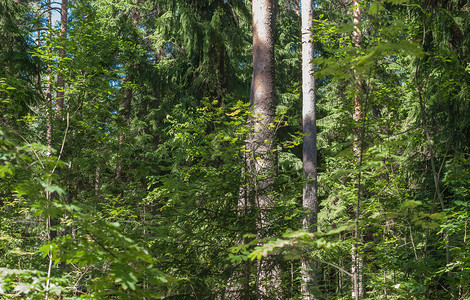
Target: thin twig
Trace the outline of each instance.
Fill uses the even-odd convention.
[[[354,275],[343,268],[339,266],[334,264],[317,258],[312,258],[315,260],[321,263],[323,263],[333,267],[344,273],[352,278],[353,276]]]
[[[415,257],[416,261],[418,261],[418,257],[416,248],[413,237],[411,225],[409,223],[410,236],[411,240],[411,244],[412,244]]]
[[[38,154],[37,155],[37,151],[31,146],[31,143],[30,143],[18,132],[14,130],[13,131],[14,133],[18,135],[21,139],[23,139],[33,152],[36,157],[38,160],[38,161],[43,169],[45,168],[44,165],[41,160]]]
[[[46,292],[45,299],[47,300],[49,295],[50,280],[52,267],[52,245],[50,245],[49,254],[48,252],[49,262],[48,271],[47,275],[46,288],[45,286]]]
[[[67,110],[66,121],[66,127],[60,151],[53,169],[52,170],[50,175],[52,175],[55,171],[57,167],[64,149],[66,139],[69,127],[69,113]]]

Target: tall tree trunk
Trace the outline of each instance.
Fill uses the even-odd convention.
[[[276,157],[274,153],[274,138],[275,132],[273,124],[275,113],[276,96],[275,91],[274,46],[274,35],[277,0],[252,0],[253,47],[253,71],[250,98],[250,103],[252,107],[252,115],[248,121],[248,126],[253,130],[253,134],[248,138],[244,155],[245,166],[242,172],[242,178],[239,191],[238,205],[240,217],[245,217],[245,226],[247,233],[256,232],[258,238],[266,237],[268,227],[267,216],[268,212],[274,205],[274,198],[269,193],[274,181],[276,162]],[[242,276],[235,271],[229,279],[224,297],[232,299],[243,299],[264,298],[269,291],[270,266],[271,261],[266,260],[256,265],[256,287],[252,286],[250,279],[254,268],[248,260],[243,265]],[[254,210],[259,210],[257,220],[253,220],[251,216]],[[250,243],[250,238],[244,238],[243,243]]]
[[[46,134],[47,152],[46,154],[49,158],[52,154],[52,129],[53,131],[52,122],[53,117],[52,102],[52,93],[51,72],[51,68],[48,64],[47,70],[46,81],[45,97],[46,117]],[[45,299],[47,300],[49,296],[50,281],[52,269],[52,247],[48,254],[49,261],[47,273],[47,277],[45,289]],[[46,4],[46,9],[49,9],[47,22],[48,22],[48,29],[49,41],[51,38],[52,12],[51,7],[51,0],[48,0]],[[48,240],[52,240],[56,235],[56,231],[49,229],[54,225],[51,216],[48,216],[46,222],[46,226],[48,230]],[[48,191],[46,191],[46,199],[50,202],[52,199],[52,194]],[[51,48],[47,46],[47,55],[51,57]]]
[[[253,170],[257,176],[255,188],[255,203],[261,211],[260,215],[263,216],[264,210],[272,208],[274,199],[268,193],[272,185],[274,179],[276,162],[276,158],[273,151],[274,147],[274,134],[275,136],[274,124],[276,97],[275,93],[274,54],[274,20],[275,8],[274,4],[275,0],[253,0],[253,75],[250,102],[253,107],[253,116],[252,121],[254,133],[249,142],[249,148],[253,156],[252,161],[254,168]],[[261,221],[265,220],[261,217]]]
[[[313,0],[303,0],[301,8],[302,27],[301,31],[302,37],[302,95],[303,99],[302,114],[303,131],[304,135],[303,140],[303,170],[305,182],[303,190],[303,207],[305,214],[303,221],[303,229],[309,232],[315,232],[317,228],[316,224],[317,216],[317,158],[316,135],[316,117],[315,80],[313,72],[314,45],[310,30],[313,26]],[[312,292],[315,280],[315,272],[312,264],[309,260],[308,255],[302,259],[302,268],[301,272],[302,278],[301,287],[302,299],[309,300],[314,298]]]
[[[355,67],[353,72],[355,84],[354,103],[354,111],[353,118],[354,122],[353,143],[353,149],[357,156],[359,155],[360,149],[360,141],[361,137],[360,126],[360,121],[362,117],[362,100],[360,95],[362,90],[362,86],[359,75]],[[358,26],[361,21],[361,13],[359,4],[359,0],[353,0],[353,23],[354,29],[353,34],[352,41],[354,45],[357,49],[361,48],[362,32]]]
[[[274,144],[275,128],[274,123],[276,98],[275,91],[274,46],[274,35],[277,0],[254,0],[252,4],[253,22],[253,73],[250,102],[253,107],[253,114],[252,123],[254,132],[247,147],[252,155],[250,161],[253,179],[252,188],[254,192],[254,202],[259,212],[256,224],[258,238],[266,237],[270,226],[268,219],[270,210],[274,208],[274,198],[271,192],[276,171],[276,157],[274,153]],[[269,257],[258,262],[257,281],[257,293],[259,298],[274,298],[280,287],[280,279],[279,268]]]
[[[46,71],[47,72],[46,79],[45,97],[46,117],[46,131],[47,155],[49,158],[52,154],[52,113],[53,115],[52,106],[52,87],[51,72],[51,68],[48,64]],[[48,35],[50,41],[51,39],[51,31],[50,27],[52,26],[52,19],[51,0],[47,0],[46,9],[48,9],[48,17],[47,21],[49,29],[48,30]],[[49,57],[52,56],[50,46],[48,46],[46,52]]]
[[[59,66],[61,65],[66,56],[65,42],[67,34],[66,29],[68,15],[67,11],[68,7],[68,0],[62,0],[61,9],[61,19],[59,37],[62,46],[59,50],[59,56],[60,60],[59,62]],[[56,109],[57,117],[60,118],[61,111],[63,110],[64,104],[64,100],[65,82],[64,77],[60,69],[59,71],[57,81],[57,86]]]
[[[361,268],[362,270],[363,260],[359,253],[359,241],[360,237],[359,228],[360,200],[361,202],[361,174],[359,171],[358,176],[356,212],[356,222],[354,234],[355,240],[352,253],[352,284],[353,282],[352,297],[357,300],[363,296],[362,279]],[[354,67],[353,73],[355,84],[353,121],[354,121],[353,136],[353,150],[358,159],[359,168],[362,163],[362,138],[361,125],[363,109],[363,105],[361,97],[362,85],[359,74]],[[361,14],[359,0],[353,0],[353,24],[354,28],[352,42],[357,49],[361,48],[362,32],[358,25],[361,23]]]

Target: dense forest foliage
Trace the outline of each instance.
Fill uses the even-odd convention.
[[[461,0],[199,0],[0,0],[0,299],[470,299],[470,254],[468,224],[470,209],[470,2]],[[314,105],[311,131],[305,124],[306,102]],[[305,76],[312,76],[311,99],[306,101]],[[313,47],[313,61],[302,55],[305,46]],[[303,18],[309,21],[308,31],[302,30]]]

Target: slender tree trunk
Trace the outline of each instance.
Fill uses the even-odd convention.
[[[458,299],[464,299],[464,286],[461,284],[465,282],[465,281],[463,277],[464,271],[464,266],[462,266],[461,269],[460,282],[459,286],[458,291],[459,294]],[[466,245],[467,241],[467,231],[468,219],[465,220],[464,231],[463,244]],[[463,254],[463,259],[465,262],[465,254]]]
[[[361,175],[359,172],[358,177],[358,186],[356,212],[356,222],[354,234],[355,241],[352,253],[352,279],[353,283],[352,296],[355,299],[360,299],[363,295],[362,280],[361,268],[362,270],[363,260],[359,253],[359,241],[360,237],[359,228],[360,203],[361,199]],[[361,148],[362,138],[361,125],[363,109],[363,105],[361,97],[362,85],[359,74],[354,67],[353,73],[355,84],[353,121],[354,121],[353,136],[353,150],[359,161],[359,167],[362,163],[362,157]],[[361,14],[359,0],[353,0],[353,24],[354,28],[352,42],[357,49],[361,48],[362,32],[358,25],[361,23]]]
[[[52,106],[52,87],[51,72],[51,68],[48,64],[46,71],[47,72],[46,79],[45,99],[46,113],[46,132],[47,154],[48,158],[52,153],[51,146],[52,148],[52,113],[53,115]],[[46,9],[49,9],[47,23],[50,28],[52,24],[52,15],[51,4],[51,0],[48,0],[47,3]],[[48,45],[47,50],[47,55],[52,57],[51,49]],[[48,31],[49,41],[51,38],[51,32],[49,27]]]
[[[46,85],[45,96],[46,118],[46,134],[47,152],[46,154],[49,158],[52,154],[52,113],[53,115],[52,106],[52,92],[51,73],[51,69],[49,65],[47,68]],[[49,260],[45,290],[45,299],[47,300],[49,296],[50,281],[52,268],[52,249],[51,247],[48,256]],[[48,216],[46,222],[46,226],[48,230],[48,240],[52,240],[55,236],[57,232],[50,230],[53,223],[52,217]],[[47,1],[46,9],[49,9],[48,16],[48,26],[51,27],[52,23],[51,0]],[[46,199],[50,202],[52,199],[50,191],[46,191]],[[47,47],[47,55],[51,57],[51,51],[50,47]],[[50,28],[48,29],[49,41],[51,37]]]
[[[305,181],[306,181],[303,190],[303,207],[305,214],[303,221],[303,229],[309,232],[315,232],[317,229],[316,223],[317,215],[317,158],[316,135],[316,111],[315,107],[316,103],[315,94],[315,80],[313,72],[314,45],[310,30],[313,26],[313,0],[302,0],[302,12],[301,16],[302,20],[302,86],[303,104],[302,108],[303,130],[304,135],[303,140],[303,170]],[[301,287],[302,299],[308,300],[313,299],[312,291],[315,281],[315,273],[313,265],[306,256],[302,260],[302,269],[301,273],[302,277]]]
[[[355,67],[353,72],[355,84],[354,103],[354,111],[353,118],[354,122],[353,143],[353,149],[357,156],[359,155],[360,149],[360,145],[359,145],[361,137],[360,127],[360,123],[362,116],[362,100],[360,96],[362,89],[361,79]],[[352,41],[354,45],[357,49],[361,48],[362,33],[361,30],[358,26],[361,21],[361,13],[359,4],[359,0],[353,0],[353,22],[354,28]]]
[[[254,0],[252,4],[253,22],[253,73],[250,102],[253,107],[252,123],[254,132],[247,145],[251,155],[248,164],[252,164],[249,169],[253,171],[253,183],[251,188],[254,192],[254,203],[259,211],[258,220],[256,224],[258,238],[266,237],[270,226],[269,213],[274,207],[274,198],[271,192],[276,172],[276,157],[274,153],[274,145],[275,127],[274,123],[276,98],[275,91],[274,35],[277,0]],[[279,266],[269,257],[258,262],[257,283],[257,293],[259,298],[274,299],[280,288],[280,277]]]
[[[94,181],[95,196],[98,196],[100,188],[100,173],[101,169],[100,166],[96,166],[95,173],[95,183]]]
[[[59,68],[66,56],[65,42],[67,34],[66,29],[68,15],[67,11],[68,7],[68,0],[62,0],[61,9],[61,19],[59,37],[62,46],[59,50],[59,57],[60,59],[59,64]],[[64,100],[65,82],[64,77],[61,70],[59,70],[57,81],[57,92],[56,103],[55,107],[56,107],[57,118],[61,118],[60,114],[63,109],[64,105]]]

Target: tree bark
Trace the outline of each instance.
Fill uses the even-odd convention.
[[[360,145],[359,145],[361,138],[360,125],[360,121],[362,117],[362,100],[360,94],[362,90],[362,86],[359,75],[355,67],[353,70],[353,75],[355,83],[354,104],[354,111],[353,118],[354,122],[353,143],[353,149],[357,156],[359,155],[360,149]],[[354,45],[357,49],[361,49],[362,33],[361,29],[358,26],[361,21],[361,13],[359,4],[359,0],[353,0],[353,23],[354,29],[353,34],[352,41]]]
[[[274,198],[272,194],[272,189],[276,172],[276,157],[274,150],[275,127],[274,123],[276,99],[275,89],[274,34],[277,4],[277,0],[254,0],[252,4],[253,22],[253,74],[250,101],[253,109],[253,116],[251,122],[253,126],[253,134],[249,140],[247,149],[251,155],[248,163],[252,165],[248,169],[252,171],[252,187],[255,205],[259,212],[256,224],[257,238],[266,238],[270,225],[268,212],[274,208]],[[258,262],[256,290],[258,298],[275,299],[280,287],[280,276],[279,268],[272,258],[268,257]]]
[[[352,290],[352,297],[355,299],[359,299],[363,297],[362,278],[361,270],[363,265],[363,261],[359,251],[359,241],[360,237],[359,228],[360,200],[361,202],[361,174],[359,171],[358,176],[358,185],[356,209],[356,223],[354,233],[354,238],[355,240],[352,253],[352,265],[351,269],[353,289]],[[354,123],[353,134],[353,150],[358,160],[359,169],[362,163],[362,138],[361,125],[363,110],[363,105],[361,97],[362,85],[359,74],[355,67],[353,70],[353,75],[355,84],[354,103],[354,108],[353,119]],[[352,39],[353,44],[357,50],[361,48],[362,32],[358,25],[361,23],[361,14],[359,0],[353,0],[353,23],[354,29]]]
[[[47,155],[49,158],[52,154],[52,113],[53,115],[52,106],[52,91],[51,68],[48,64],[46,71],[47,72],[46,79],[45,99],[46,115],[46,131]],[[49,9],[47,22],[49,27],[48,31],[49,41],[51,38],[51,33],[50,28],[52,25],[52,10],[50,9],[51,5],[51,0],[48,0],[46,6]],[[48,56],[52,56],[50,46],[48,46],[46,51]]]
[[[273,203],[273,198],[267,195],[269,189],[272,185],[275,173],[276,158],[273,151],[275,130],[274,126],[275,108],[276,101],[274,75],[274,35],[273,31],[274,11],[274,0],[255,0],[253,3],[253,75],[250,102],[253,108],[252,124],[254,133],[250,139],[248,147],[252,155],[253,170],[257,178],[255,186],[255,203],[260,210],[272,208]]]
[[[68,0],[62,0],[61,9],[61,21],[60,26],[59,39],[62,45],[62,46],[59,50],[59,65],[60,67],[62,63],[66,56],[65,43],[67,34],[66,30],[66,26],[68,17],[67,8],[68,10]],[[59,67],[59,72],[57,79],[57,89],[56,106],[55,104],[56,109],[57,117],[60,118],[60,114],[63,109],[64,105],[64,101],[65,81],[62,72]]]
[[[303,190],[303,209],[305,214],[303,221],[303,229],[309,232],[315,232],[317,229],[316,223],[317,217],[317,158],[316,135],[316,118],[315,79],[313,73],[314,67],[312,61],[314,57],[314,45],[310,30],[313,26],[313,0],[304,0],[301,7],[302,29],[302,93],[303,103],[302,107],[303,139],[303,170],[305,182]],[[308,255],[302,258],[302,266],[301,273],[302,277],[301,288],[302,299],[307,300],[314,299],[312,291],[315,281],[315,272],[312,264],[309,260]]]

